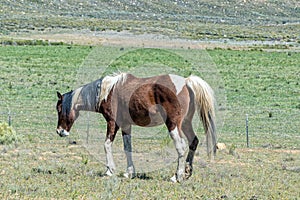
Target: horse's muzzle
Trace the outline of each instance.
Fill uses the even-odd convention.
[[[57,129],[56,131],[59,136],[61,137],[65,137],[69,135],[69,132],[63,129]]]

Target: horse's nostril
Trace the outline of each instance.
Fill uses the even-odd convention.
[[[61,137],[65,137],[69,135],[69,132],[63,129],[57,129],[56,131],[59,136]]]
[[[64,131],[63,129],[58,129],[57,128],[56,133],[61,136]]]

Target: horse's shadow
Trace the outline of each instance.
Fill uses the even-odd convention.
[[[146,173],[136,173],[134,177],[130,179],[150,180],[153,180],[153,177],[150,176]],[[106,175],[104,171],[100,171],[102,172],[99,172],[95,175],[102,178],[108,177],[106,178],[110,178],[110,177]],[[126,179],[126,176],[125,178],[123,172],[121,172],[119,173],[112,176],[114,176],[118,178],[122,178]]]

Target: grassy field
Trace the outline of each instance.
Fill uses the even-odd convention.
[[[294,52],[237,51],[217,49],[211,50],[157,49],[143,49],[112,47],[94,47],[62,45],[58,46],[36,46],[0,46],[0,104],[1,122],[7,121],[7,114],[10,110],[12,117],[12,126],[22,138],[22,142],[10,145],[0,145],[0,198],[5,199],[140,199],[300,199],[300,183],[299,179],[300,167],[300,143],[299,130],[300,124],[299,71],[300,53]],[[121,177],[122,167],[118,164],[119,171],[116,176],[110,178],[103,176],[105,167],[102,163],[103,158],[95,158],[94,151],[85,146],[83,139],[80,135],[86,129],[84,120],[74,126],[74,135],[67,139],[61,139],[55,134],[56,122],[56,91],[66,92],[80,85],[91,81],[103,74],[118,70],[134,72],[144,76],[165,72],[187,75],[191,73],[199,74],[213,86],[217,94],[220,118],[218,136],[220,142],[224,142],[227,146],[226,150],[219,151],[214,162],[208,162],[204,151],[205,147],[200,145],[195,160],[193,177],[181,184],[172,184],[169,180],[175,170],[176,162],[171,162],[167,167],[142,173],[132,181]],[[134,153],[139,153],[137,141],[145,141],[142,145],[148,152],[157,151],[157,147],[149,148],[155,139],[164,140],[168,134],[163,133],[152,140],[142,140],[138,137],[134,138]],[[98,131],[96,137],[101,139],[95,145],[102,149],[105,128],[101,121],[92,123],[90,131]],[[245,139],[245,114],[249,114],[250,148],[246,148]],[[120,135],[118,135],[114,150],[119,152],[122,148]],[[200,126],[197,133],[204,142]],[[155,166],[157,164],[146,160],[147,165]],[[168,145],[168,142],[159,144]]]
[[[300,76],[299,65],[300,61],[299,44],[300,21],[299,2],[295,0],[284,1],[217,1],[213,0],[195,1],[145,1],[118,0],[112,1],[61,1],[51,0],[47,1],[26,0],[22,1],[2,1],[0,7],[0,97],[0,199],[253,199],[300,199],[300,183],[299,179],[300,167]],[[129,72],[142,76],[171,73],[187,76],[192,73],[203,77],[214,89],[218,105],[217,112],[218,141],[227,144],[227,149],[218,151],[216,159],[211,162],[206,159],[204,129],[198,124],[194,125],[201,141],[196,154],[193,177],[180,184],[172,184],[169,180],[176,168],[176,163],[173,145],[164,128],[149,129],[133,128],[133,154],[135,164],[139,173],[137,178],[130,180],[121,177],[126,165],[120,134],[116,138],[114,145],[114,154],[118,170],[115,177],[103,177],[105,171],[103,143],[106,129],[104,120],[96,114],[81,113],[69,138],[59,138],[55,132],[57,119],[55,105],[57,100],[56,91],[65,92],[105,75],[118,71]],[[245,42],[240,50],[221,49],[202,50],[189,48],[173,49],[154,49],[95,46],[81,46],[73,44],[95,45],[103,42],[99,34],[111,31],[139,34],[147,33],[161,35],[165,37],[227,43]],[[246,148],[245,125],[245,116],[249,115],[249,126],[250,148]],[[51,40],[51,34],[64,38]],[[10,128],[3,124],[9,121],[13,124]],[[263,46],[258,41],[266,41]],[[11,140],[17,143],[8,144]],[[78,35],[88,33],[86,36]]]

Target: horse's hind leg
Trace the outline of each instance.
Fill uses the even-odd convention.
[[[131,136],[131,126],[129,125],[128,127],[124,128],[122,128],[122,134],[124,149],[127,161],[127,169],[124,175],[127,178],[133,178],[135,175],[135,170],[132,159],[132,153]]]
[[[184,178],[185,166],[184,153],[185,155],[186,144],[184,138],[181,137],[178,127],[177,126],[172,130],[170,131],[170,135],[173,140],[175,146],[178,153],[178,162],[176,175],[171,178],[171,181],[176,182],[178,181],[179,182],[183,181]]]
[[[185,178],[189,178],[192,174],[193,166],[192,167],[193,163],[194,155],[198,145],[199,141],[193,129],[191,121],[184,121],[182,125],[182,129],[184,133],[187,138],[189,145],[189,151],[186,159],[185,174]]]

